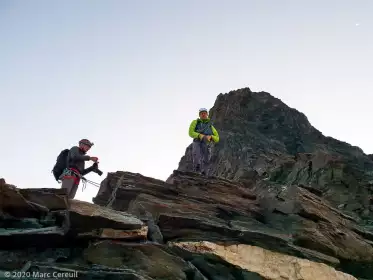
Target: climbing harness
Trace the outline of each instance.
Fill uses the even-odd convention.
[[[66,168],[65,168],[60,176],[59,175],[59,180],[62,180],[63,177],[68,176],[72,176],[74,174],[80,178],[82,178],[82,176],[78,173],[72,169]]]
[[[96,187],[100,187],[101,186],[99,183],[89,180],[85,178],[80,174],[74,170],[70,169],[65,169],[63,173],[61,174],[60,178],[63,178],[63,176],[71,176],[74,174],[81,179],[83,184],[82,191],[84,191],[86,187],[87,183],[88,183]],[[122,175],[119,179],[116,185],[111,194],[111,196],[107,203],[106,207],[112,207],[112,205],[116,198],[116,196],[118,189],[127,189],[133,187],[132,185],[122,186],[121,185],[125,176],[126,175]]]
[[[74,170],[72,169],[66,168],[63,172],[59,178],[60,180],[65,176],[72,176],[74,174],[81,179],[83,184],[82,191],[84,191],[88,183],[96,187],[100,187],[100,184],[96,182],[92,181],[89,180],[84,177],[80,174]]]

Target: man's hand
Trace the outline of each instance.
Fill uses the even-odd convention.
[[[96,157],[90,157],[90,161],[91,160],[95,162],[99,161],[98,160],[98,158]]]
[[[212,138],[210,135],[205,137],[208,139],[206,140],[211,141],[211,137]]]
[[[203,134],[199,134],[200,141],[201,140],[206,136]]]

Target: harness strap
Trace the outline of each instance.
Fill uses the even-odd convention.
[[[63,172],[59,178],[60,180],[65,179],[74,179],[74,183],[77,184],[79,184],[80,180],[82,177],[78,170],[74,168],[65,168]]]
[[[81,178],[83,185],[82,191],[84,191],[87,185],[87,183],[89,183],[97,187],[100,187],[100,184],[92,181],[88,180],[82,176],[78,170],[74,168],[65,168],[63,172],[59,178],[59,180],[66,179],[74,179],[75,183],[78,184]]]

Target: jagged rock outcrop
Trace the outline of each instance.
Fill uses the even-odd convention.
[[[235,181],[214,177],[208,178],[187,172],[175,171],[166,182],[136,174],[125,172],[110,173],[102,183],[98,196],[93,200],[97,204],[104,206],[115,197],[111,206],[118,211],[125,211],[137,217],[149,225],[149,220],[159,228],[164,244],[207,241],[223,247],[251,245],[283,255],[319,262],[354,275],[367,278],[367,275],[373,275],[373,234],[360,227],[354,218],[331,206],[328,202],[301,186],[282,187],[255,177],[244,181]],[[272,279],[265,272],[254,270],[265,279]],[[191,263],[199,269],[203,269],[201,264]],[[239,267],[246,269],[251,265]],[[152,240],[152,234],[147,237]],[[285,279],[299,279],[290,277]]]
[[[210,115],[221,136],[221,142],[213,148],[212,176],[208,177],[189,172],[191,165],[190,146],[178,167],[165,182],[137,174],[122,171],[112,172],[103,180],[93,204],[75,200],[67,200],[65,191],[60,189],[19,189],[0,179],[0,277],[31,279],[97,279],[244,280],[260,280],[373,279],[373,175],[372,155],[365,155],[359,148],[323,135],[309,123],[306,117],[267,93],[253,93],[248,88],[218,96]]]
[[[262,206],[266,203],[252,185],[216,178],[207,178],[192,174],[175,171],[168,183],[136,174],[125,172],[110,173],[102,183],[99,195],[95,199],[96,205],[74,200],[68,201],[63,189],[19,189],[6,184],[0,185],[0,225],[0,275],[21,276],[25,279],[49,278],[58,279],[182,279],[187,280],[250,279],[267,280],[284,279],[301,280],[321,279],[358,279],[341,270],[355,270],[341,263],[342,259],[350,265],[354,262],[368,264],[364,271],[359,271],[360,275],[372,272],[369,264],[372,260],[372,247],[369,240],[373,236],[358,227],[354,221],[326,204],[314,210],[314,203],[323,203],[322,199],[297,186],[289,197],[285,192],[282,198],[274,196],[271,204],[279,209],[272,212]],[[290,229],[283,230],[292,219],[300,224]],[[290,197],[297,201],[292,207],[288,206]],[[355,246],[345,249],[343,242]],[[296,207],[296,203],[303,204],[303,208]],[[318,233],[318,238],[311,237]]]
[[[211,175],[229,179],[242,179],[254,172],[262,177],[282,185],[302,184],[313,189],[334,206],[358,218],[363,218],[362,223],[373,228],[373,161],[371,156],[364,154],[360,148],[352,146],[347,143],[325,136],[310,124],[306,116],[294,109],[289,107],[280,100],[265,92],[252,92],[249,88],[245,88],[219,95],[210,111],[210,116],[221,137],[221,142],[212,148],[212,166]],[[179,164],[178,170],[183,171],[192,170],[191,149],[189,145]]]

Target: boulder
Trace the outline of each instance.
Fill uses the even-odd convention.
[[[126,239],[130,240],[135,239],[146,239],[147,233],[147,228],[143,222],[133,216],[126,213],[113,210],[109,208],[103,207],[82,201],[75,200],[71,200],[69,211],[70,222],[69,233],[74,233],[80,236],[86,236],[88,235],[102,238],[119,239]]]

